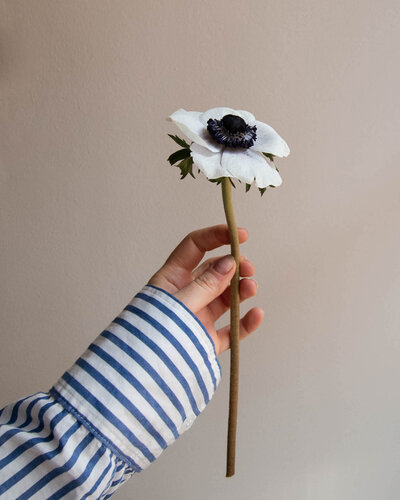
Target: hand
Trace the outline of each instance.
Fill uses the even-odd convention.
[[[236,267],[234,259],[229,255],[222,257],[211,258],[199,265],[207,251],[229,244],[229,233],[226,225],[218,225],[195,231],[186,236],[178,246],[171,254],[160,270],[150,279],[149,283],[164,289],[186,305],[198,318],[207,330],[213,340],[217,354],[227,350],[230,344],[230,329],[229,325],[216,331],[215,324],[216,320],[229,309],[230,301],[230,293],[229,284]],[[242,256],[240,263],[240,276],[245,279],[240,279],[240,298],[241,302],[255,295],[257,291],[257,285],[255,281],[248,278],[254,275],[254,265]],[[240,320],[240,339],[244,338],[258,328],[262,321],[264,314],[262,309],[254,307]],[[240,244],[248,239],[248,231],[239,227],[238,232]]]

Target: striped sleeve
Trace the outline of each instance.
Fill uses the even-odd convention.
[[[0,413],[0,494],[10,499],[45,498],[107,498],[135,472],[139,472],[150,464],[191,425],[210,400],[220,380],[221,372],[212,340],[200,322],[182,303],[166,292],[148,284],[127,306],[108,328],[101,333],[76,362],[47,393],[38,393],[8,406]]]

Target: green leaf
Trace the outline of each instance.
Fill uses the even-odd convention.
[[[246,182],[246,191],[247,193],[250,189],[251,187],[251,184],[247,184]]]
[[[170,134],[167,135],[173,140],[180,146],[184,148],[190,148],[190,146],[185,140],[180,138],[176,135],[175,136]]]
[[[219,177],[221,178],[212,179],[208,179],[210,182],[215,183],[218,185],[220,185],[222,183],[223,177]]]
[[[270,159],[272,161],[274,161],[274,155],[270,153],[267,153],[263,152],[263,155]]]
[[[181,180],[183,179],[189,174],[194,178],[195,178],[192,171],[193,163],[193,158],[189,156],[189,157],[182,160],[177,166],[181,171]]]
[[[265,192],[267,188],[259,188],[259,190],[262,197]]]
[[[225,177],[219,177],[221,178],[212,179],[208,179],[209,181],[218,184],[216,185],[220,185],[222,182],[224,178]],[[229,178],[231,184],[235,189],[236,187],[231,178]]]
[[[177,151],[171,154],[168,158],[168,162],[172,165],[173,165],[179,161],[184,159],[190,157],[190,149],[186,148]]]

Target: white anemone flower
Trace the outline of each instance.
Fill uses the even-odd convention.
[[[203,112],[189,111],[180,108],[169,117],[192,143],[190,147],[190,154],[196,167],[209,179],[217,179],[223,177],[235,178],[250,185],[255,181],[258,188],[263,189],[269,186],[278,186],[283,182],[271,159],[275,156],[282,157],[288,156],[290,150],[287,144],[272,127],[255,119],[254,115],[247,111],[221,107],[216,107]]]

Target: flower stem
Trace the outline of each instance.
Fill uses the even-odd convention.
[[[224,177],[222,181],[222,194],[225,214],[229,230],[231,249],[231,253],[236,262],[236,270],[230,284],[231,290],[230,315],[230,348],[231,352],[230,373],[229,419],[228,424],[227,461],[226,477],[230,477],[234,475],[235,471],[235,460],[236,438],[237,423],[238,401],[239,371],[239,325],[240,315],[239,306],[240,302],[239,295],[239,263],[240,253],[238,233],[234,214],[232,198],[232,191],[230,178]]]

